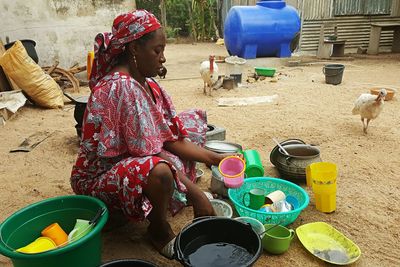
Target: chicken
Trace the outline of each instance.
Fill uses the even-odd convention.
[[[210,55],[208,61],[203,61],[200,66],[200,73],[202,78],[204,82],[204,91],[203,91],[205,95],[207,94],[206,90],[208,87],[209,91],[209,95],[211,96],[211,90],[216,89],[217,85],[222,86],[218,84],[219,79],[218,72],[218,67],[216,63],[214,61],[216,56]]]
[[[385,96],[386,96],[387,92],[385,89],[381,89],[378,96],[370,94],[361,94],[355,102],[353,107],[352,114],[355,115],[360,114],[363,125],[363,130],[365,134],[367,134],[367,130],[370,120],[377,118],[383,108]],[[366,118],[366,124],[364,121]]]

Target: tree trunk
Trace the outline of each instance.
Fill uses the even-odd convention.
[[[209,35],[210,33],[210,36],[214,29],[215,34],[217,39],[221,38],[220,37],[218,29],[216,25],[216,17],[214,15],[214,2],[212,1],[210,1],[208,9],[209,9],[210,22]],[[218,5],[217,1],[216,3],[215,1],[216,5]]]
[[[167,28],[167,24],[166,9],[166,5],[164,0],[160,0],[160,4],[161,18],[161,22],[164,28]]]
[[[197,42],[198,38],[197,39],[197,34],[195,18],[193,16],[193,12],[192,8],[193,6],[193,2],[192,5],[188,5],[189,16],[190,20],[191,34],[194,41],[195,42]]]

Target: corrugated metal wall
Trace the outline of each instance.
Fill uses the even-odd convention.
[[[334,16],[353,15],[367,15],[369,14],[376,15],[380,14],[385,15],[390,15],[391,13],[392,0],[378,0],[380,1],[372,0],[337,0],[333,2],[334,4]]]
[[[300,46],[300,51],[317,51],[321,25],[327,22],[335,22],[338,27],[338,40],[346,40],[345,48],[356,48],[360,46],[367,47],[369,42],[370,24],[380,22],[400,22],[400,0],[366,0],[369,2],[368,9],[377,12],[387,12],[386,8],[390,5],[390,15],[352,16],[335,16],[334,13],[343,15],[350,12],[361,13],[366,11],[360,9],[364,8],[362,0],[302,0],[300,8],[302,12],[302,32]],[[382,31],[380,43],[380,47],[387,48],[391,46],[393,35],[393,31]],[[333,33],[333,28],[329,28],[324,31],[328,34]],[[380,2],[379,8],[378,7],[378,2]]]
[[[334,13],[335,16],[352,15],[362,15],[364,10],[364,4],[365,0],[341,0],[333,2],[335,5],[333,9]]]
[[[368,11],[365,13],[370,14],[390,14],[390,12],[392,4],[392,0],[382,0],[378,1],[374,0],[366,0],[365,6],[368,7]]]
[[[312,20],[304,21],[302,27],[302,38],[300,46],[301,51],[317,51],[321,25],[326,22],[335,22],[338,27],[338,40],[346,40],[345,48],[367,47],[369,42],[370,24],[380,22],[400,22],[400,17],[378,17],[369,18],[363,17],[340,17],[340,19]],[[380,42],[380,47],[388,48],[391,46],[393,38],[393,31],[382,31]],[[325,34],[333,34],[333,27],[325,29]]]
[[[302,0],[302,4],[299,8],[301,11],[303,21],[304,20],[309,20],[326,18],[330,18],[331,16],[330,11],[331,13],[332,8],[331,8],[333,0]]]
[[[339,1],[337,0],[286,0],[286,3],[298,9],[304,20],[323,19],[328,19],[333,18],[333,11],[334,1]],[[364,1],[368,1],[368,5],[370,8],[377,5],[378,2],[384,2],[391,3],[391,12],[390,16],[396,17],[400,15],[400,0],[339,0],[340,6],[345,10],[358,5],[360,6],[360,3]],[[222,9],[222,16],[224,21],[229,10],[232,6],[239,5],[255,5],[258,0],[223,0]]]
[[[400,22],[400,0],[286,0],[287,3],[298,9],[302,20],[302,30],[300,44],[300,51],[317,51],[321,25],[327,22],[335,22],[338,27],[338,36],[339,40],[346,40],[345,48],[367,47],[369,40],[370,24],[380,22]],[[230,8],[235,5],[255,5],[258,0],[223,0],[222,13],[222,21],[225,21],[226,16]],[[342,15],[350,11],[357,13],[364,12],[360,9],[365,7],[364,1],[367,1],[368,10],[372,10],[375,12],[388,12],[381,7],[390,6],[390,14],[385,15],[345,16],[335,16],[334,12],[339,13]],[[393,31],[382,31],[380,45],[380,47],[387,48],[391,46],[393,35]],[[333,33],[333,29],[328,29],[324,30],[327,35]],[[334,10],[336,3],[336,11]]]
[[[347,11],[352,10],[358,7],[358,14],[360,14],[361,10],[364,6],[368,6],[368,9],[377,11],[379,10],[378,6],[391,6],[390,8],[391,10],[390,15],[395,17],[400,16],[400,0],[301,0],[297,8],[301,11],[304,20],[325,19],[329,19],[334,18],[334,8],[335,4],[339,9],[339,13],[346,14],[343,12]],[[368,3],[364,2],[367,1]]]

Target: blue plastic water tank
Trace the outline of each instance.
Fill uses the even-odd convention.
[[[238,56],[246,59],[250,59],[260,57],[270,57],[274,56],[281,57],[291,57],[291,42],[298,40],[301,25],[300,18],[296,9],[286,4],[286,1],[276,0],[264,0],[257,2],[256,6],[233,6],[228,13],[224,26],[224,42],[229,54]]]

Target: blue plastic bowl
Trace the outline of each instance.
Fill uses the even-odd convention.
[[[243,217],[251,217],[256,219],[265,224],[279,224],[285,226],[295,221],[303,209],[307,207],[309,203],[309,197],[305,190],[299,186],[291,182],[277,178],[267,177],[257,177],[255,178],[246,178],[243,184],[240,188],[230,189],[228,191],[228,196],[233,203],[238,214]],[[298,202],[298,207],[293,210],[286,212],[269,212],[254,210],[245,206],[243,202],[244,194],[254,188],[260,188],[265,190],[266,195],[276,190],[280,190],[284,192],[286,196],[290,196],[296,198]]]

